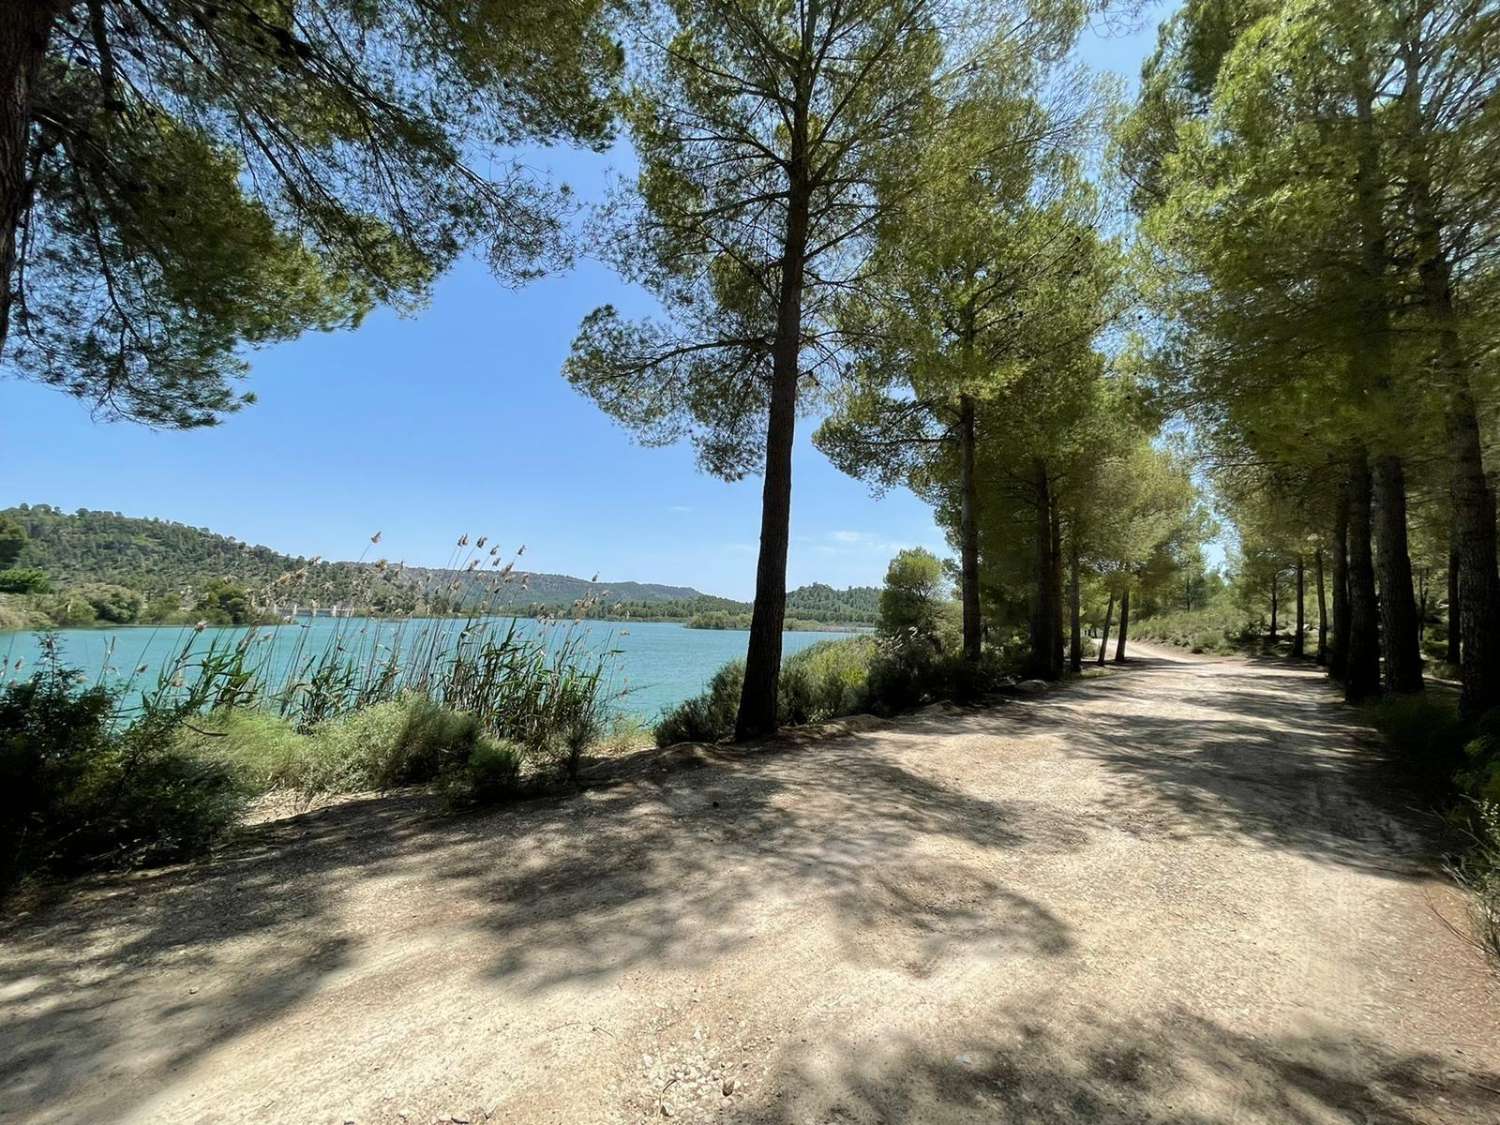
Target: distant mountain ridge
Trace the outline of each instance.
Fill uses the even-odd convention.
[[[82,509],[71,514],[47,505],[22,505],[0,511],[23,525],[29,537],[17,565],[41,568],[60,586],[86,582],[110,582],[157,594],[219,578],[231,579],[254,589],[272,586],[279,577],[310,567],[330,578],[377,569],[377,562],[326,561],[288,555],[201,528],[165,520]],[[707,597],[692,587],[638,582],[594,582],[566,575],[517,571],[516,580],[503,587],[505,604],[567,603],[605,589],[625,600],[651,602]],[[484,571],[407,566],[391,584],[438,588],[458,578],[479,578]],[[342,593],[345,583],[335,580],[328,593]]]
[[[16,565],[41,569],[57,588],[106,583],[129,587],[150,598],[177,596],[216,580],[234,581],[265,602],[281,607],[309,604],[355,606],[374,613],[455,612],[483,605],[509,608],[521,613],[569,610],[582,603],[589,616],[686,619],[705,612],[749,612],[750,604],[706,594],[692,587],[652,583],[596,581],[567,575],[522,571],[519,562],[476,542],[465,547],[460,568],[405,566],[385,561],[329,561],[285,554],[208,530],[166,520],[82,509],[69,514],[49,505],[21,505],[0,511],[22,525],[29,538]],[[873,623],[878,606],[878,589],[869,586],[841,591],[820,583],[788,592],[787,615],[817,622]]]

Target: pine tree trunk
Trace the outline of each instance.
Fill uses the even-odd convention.
[[[1497,576],[1495,499],[1484,472],[1477,417],[1472,396],[1464,394],[1451,409],[1448,422],[1450,455],[1454,463],[1452,490],[1455,532],[1459,558],[1458,588],[1460,655],[1462,675],[1461,711],[1467,716],[1477,716],[1500,704],[1500,580]]]
[[[1414,569],[1414,577],[1416,585],[1416,593],[1417,627],[1421,651],[1425,653],[1426,641],[1426,629],[1429,621],[1430,607],[1430,568],[1424,565]]]
[[[1323,551],[1319,547],[1315,552],[1315,579],[1317,590],[1318,618],[1318,635],[1316,661],[1320,666],[1328,662],[1328,624]]]
[[[1448,630],[1446,660],[1453,668],[1461,668],[1461,612],[1459,548],[1455,545],[1450,548],[1447,583],[1448,595],[1447,626]]]
[[[1075,541],[1070,543],[1070,617],[1069,662],[1070,671],[1074,674],[1080,674],[1082,670],[1082,638],[1080,572],[1080,562],[1078,546]],[[1075,535],[1070,535],[1070,539],[1074,539]]]
[[[964,658],[972,663],[981,659],[982,625],[979,592],[979,578],[976,479],[975,468],[975,406],[972,398],[966,394],[960,396],[959,440],[960,444],[961,506],[960,518],[962,627]]]
[[[1295,580],[1296,596],[1295,629],[1292,646],[1292,655],[1299,658],[1305,656],[1305,563],[1303,555],[1299,551],[1295,560]]]
[[[1434,194],[1426,134],[1430,126],[1420,113],[1423,102],[1420,43],[1409,41],[1400,46],[1406,86],[1400,105],[1407,113],[1407,181],[1422,306],[1434,329],[1435,382],[1447,396],[1445,411],[1450,495],[1453,514],[1452,542],[1458,556],[1459,651],[1462,683],[1460,709],[1467,716],[1476,716],[1500,703],[1500,572],[1497,568],[1497,539],[1495,497],[1485,473],[1482,441],[1472,383],[1472,362],[1460,339],[1452,285],[1452,264],[1444,239],[1443,222]]]
[[[1390,383],[1390,357],[1389,312],[1390,256],[1387,249],[1384,206],[1388,178],[1381,164],[1381,148],[1374,114],[1375,84],[1372,61],[1362,52],[1354,60],[1361,71],[1354,97],[1359,127],[1356,137],[1355,212],[1360,227],[1362,251],[1353,365],[1364,381],[1357,392],[1386,394]],[[1379,611],[1375,588],[1375,565],[1372,556],[1372,475],[1367,450],[1358,446],[1350,457],[1348,549],[1350,629],[1345,686],[1345,699],[1353,703],[1377,694],[1380,686],[1380,646]]]
[[[58,0],[0,0],[0,357],[3,357],[10,324],[13,278],[17,262],[19,225],[31,202],[32,188],[27,161],[34,93],[59,7]]]
[[[1458,463],[1453,488],[1459,561],[1458,586],[1460,666],[1462,670],[1462,708],[1465,714],[1476,716],[1500,704],[1500,582],[1497,578],[1495,499],[1484,473],[1480,454],[1477,419],[1469,399],[1466,410],[1455,412],[1449,427],[1455,432],[1453,458]]]
[[[1052,657],[1050,662],[1055,678],[1061,678],[1065,670],[1063,572],[1064,564],[1062,544],[1061,519],[1056,494],[1049,496],[1051,547],[1051,587],[1050,600],[1054,610],[1048,629],[1052,640]]]
[[[786,597],[786,568],[789,538],[793,447],[800,366],[802,301],[809,218],[809,200],[804,168],[792,168],[777,325],[772,354],[772,383],[768,422],[760,549],[744,681],[734,734],[737,742],[773,734],[778,726],[777,703]],[[793,152],[805,152],[806,116],[799,120],[792,147]]]
[[[1121,593],[1118,639],[1114,659],[1115,663],[1124,663],[1126,659],[1126,647],[1128,631],[1130,589],[1128,584]]]
[[[1345,699],[1350,702],[1359,702],[1379,694],[1380,682],[1379,626],[1371,541],[1372,482],[1367,456],[1361,448],[1350,459],[1348,486],[1347,568],[1348,572],[1348,617],[1349,621],[1345,676]]]
[[[1348,532],[1349,495],[1347,481],[1340,488],[1335,520],[1332,567],[1332,641],[1329,657],[1329,671],[1333,678],[1342,681],[1347,676],[1349,631]]]
[[[1379,579],[1381,628],[1380,633],[1384,659],[1385,688],[1392,693],[1415,693],[1423,690],[1419,628],[1409,555],[1404,471],[1400,457],[1383,455],[1375,460],[1374,484],[1378,575]]]
[[[1279,588],[1279,572],[1272,575],[1270,589],[1270,615],[1268,639],[1269,643],[1274,645],[1277,639],[1278,630]]]
[[[1101,666],[1105,664],[1115,601],[1114,591],[1110,590],[1108,598],[1107,609],[1096,662]]]
[[[1058,659],[1060,644],[1060,611],[1056,591],[1058,568],[1056,559],[1052,501],[1049,475],[1045,462],[1038,460],[1034,467],[1034,484],[1036,500],[1036,589],[1030,633],[1030,666],[1033,677],[1049,680],[1057,679],[1061,673],[1061,664]]]

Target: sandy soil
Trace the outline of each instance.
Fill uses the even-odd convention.
[[[212,860],[190,868],[94,882],[0,932],[0,1117],[7,1121],[587,1122],[920,1123],[979,1122],[1459,1122],[1500,1120],[1500,987],[1462,938],[1463,902],[1422,860],[1428,846],[1399,798],[1384,793],[1366,734],[1310,669],[1153,656],[1124,673],[986,711],[937,710],[876,730],[738,757],[710,753],[643,762],[621,782],[578,797],[458,820],[437,820],[412,796],[341,805],[254,829]]]

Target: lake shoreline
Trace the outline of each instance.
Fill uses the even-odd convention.
[[[524,636],[544,637],[552,650],[576,642],[589,659],[597,657],[608,665],[607,677],[621,702],[618,710],[650,721],[703,690],[720,667],[744,657],[749,633],[741,630],[693,629],[679,622],[516,617],[502,615],[483,618],[299,618],[295,623],[197,628],[190,625],[137,625],[12,632],[0,638],[0,658],[5,665],[1,680],[27,679],[39,667],[49,635],[58,639],[62,664],[82,671],[88,680],[103,679],[132,693],[155,682],[158,673],[188,655],[227,649],[251,639],[253,660],[268,665],[268,680],[280,684],[313,678],[323,655],[335,652],[372,676],[394,654],[425,660],[433,648],[451,652],[465,634],[514,629]],[[861,635],[851,631],[784,632],[783,651],[786,657],[825,641]]]
[[[749,632],[748,627],[693,624],[691,618],[656,618],[592,617],[578,618],[529,614],[501,614],[478,616],[463,614],[425,614],[421,616],[368,614],[330,615],[300,615],[292,619],[279,618],[240,623],[209,623],[205,627],[211,629],[241,629],[278,628],[310,621],[368,621],[386,623],[409,621],[501,621],[506,620],[579,623],[585,622],[622,625],[642,625],[673,624],[697,631],[720,632]],[[96,620],[91,622],[75,624],[0,628],[0,638],[22,634],[42,634],[50,632],[148,630],[194,630],[199,626],[197,621],[151,622],[113,622]],[[875,632],[876,626],[866,623],[820,623],[816,625],[789,622],[782,631],[786,633],[811,633],[866,634]]]

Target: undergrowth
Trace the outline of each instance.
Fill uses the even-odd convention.
[[[972,700],[992,691],[1006,677],[1007,669],[993,655],[975,666],[933,644],[904,637],[859,637],[819,642],[784,660],[778,683],[778,713],[783,724],[802,725],[860,713],[895,714],[937,699]],[[661,718],[654,731],[657,745],[719,741],[732,737],[744,675],[744,662],[735,660],[718,670],[702,693],[681,703]]]
[[[195,630],[151,683],[89,681],[65,664],[55,635],[44,638],[42,659],[29,677],[0,683],[0,891],[31,874],[71,874],[95,867],[172,861],[204,850],[237,821],[249,800],[275,790],[302,797],[432,784],[454,805],[501,801],[532,787],[577,779],[584,752],[612,736],[607,652],[591,651],[571,625],[546,625],[539,634],[475,619],[444,635],[436,626],[388,646],[339,637],[326,651],[297,658],[274,675],[262,631],[200,645]]]
[[[1229,608],[1210,607],[1199,610],[1167,612],[1129,621],[1129,638],[1188,649],[1193,652],[1225,655],[1241,650],[1251,643],[1247,633],[1248,625],[1243,614]]]
[[[1477,940],[1495,959],[1500,968],[1500,709],[1492,710],[1477,720],[1461,719],[1453,696],[1431,692],[1420,695],[1385,698],[1371,706],[1371,717],[1384,736],[1388,747],[1428,799],[1448,809],[1446,820],[1460,842],[1446,864],[1450,872],[1469,892]]]

